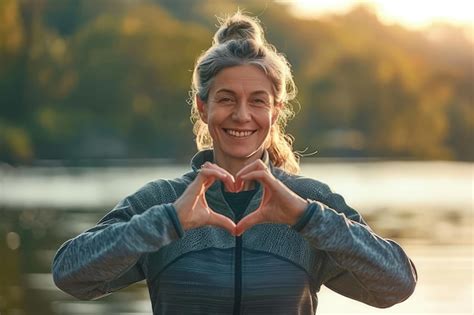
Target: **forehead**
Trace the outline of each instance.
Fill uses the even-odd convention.
[[[214,78],[210,91],[212,93],[216,93],[222,90],[227,90],[236,93],[243,93],[250,94],[258,91],[265,92],[271,95],[273,94],[272,83],[261,68],[254,65],[241,65],[223,69]]]

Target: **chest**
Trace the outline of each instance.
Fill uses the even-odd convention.
[[[149,287],[155,313],[186,313],[195,312],[211,314],[253,314],[262,311],[267,313],[294,314],[306,309],[310,314],[316,304],[314,291],[312,292],[308,275],[304,270],[291,262],[267,253],[244,249],[234,248],[226,249],[211,248],[185,254],[170,264],[154,279],[150,279]]]

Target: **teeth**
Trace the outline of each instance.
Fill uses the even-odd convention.
[[[239,131],[227,129],[226,132],[231,135],[237,137],[245,137],[250,135],[254,132],[252,131]]]

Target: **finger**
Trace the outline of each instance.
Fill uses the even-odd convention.
[[[213,169],[217,171],[221,172],[227,176],[232,182],[231,182],[233,186],[233,184],[234,178],[232,174],[229,173],[226,169],[222,168],[216,164],[211,163],[209,162],[205,162],[202,167]]]
[[[195,197],[196,197],[195,202],[194,200],[193,207],[194,207],[196,200],[197,202],[197,196],[201,195],[204,190],[206,189],[205,184],[206,180],[209,180],[209,176],[208,171],[204,172],[204,169],[200,169],[197,176],[190,184],[183,195],[185,195],[189,194]],[[204,173],[206,174],[201,174]]]
[[[254,212],[244,217],[237,225],[235,229],[235,235],[238,236],[242,235],[245,231],[256,225],[264,222],[263,218],[258,210]]]
[[[254,180],[258,181],[269,187],[273,188],[275,184],[278,181],[266,170],[255,170],[257,171],[252,171],[241,176],[240,175],[240,179],[245,181]]]
[[[235,192],[235,186],[234,188],[235,181],[234,176],[231,174],[226,170],[217,165],[218,164],[209,163],[209,167],[221,172],[225,174],[226,175],[226,179],[223,182],[228,191],[233,192]]]
[[[260,160],[256,160],[249,164],[245,166],[236,174],[236,178],[239,176],[243,175],[251,171],[259,169],[263,169],[261,170],[267,169],[267,167],[263,161],[259,159]]]
[[[242,176],[253,171],[258,170],[263,170],[268,171],[267,167],[263,161],[259,159],[251,163],[243,168],[237,173],[235,177],[236,187],[241,188],[239,189],[243,188],[243,181]]]
[[[234,222],[227,217],[223,215],[217,213],[211,210],[209,219],[208,224],[211,225],[220,227],[226,229],[231,235],[235,235],[235,228],[236,226]]]
[[[209,163],[208,166],[212,168],[223,172],[229,176],[230,178],[234,178],[232,174],[225,169],[216,164],[208,162],[205,163]]]
[[[202,185],[204,185],[206,189],[212,185],[216,179],[220,179],[224,182],[229,180],[228,179],[227,175],[221,172],[211,168],[207,167],[205,168],[201,168],[201,169],[197,178],[198,178],[198,182]]]

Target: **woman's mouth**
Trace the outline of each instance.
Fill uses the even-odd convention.
[[[248,137],[249,136],[255,132],[257,131],[255,130],[243,130],[239,131],[239,130],[228,129],[224,129],[224,131],[229,135],[238,138]]]

